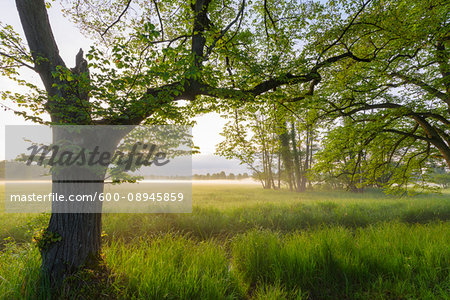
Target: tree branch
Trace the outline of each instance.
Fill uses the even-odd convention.
[[[223,30],[222,30],[220,35],[216,38],[208,49],[207,52],[204,57],[203,60],[207,60],[208,58],[215,46],[218,41],[223,38],[223,37],[228,31],[238,20],[243,12],[245,5],[245,0],[243,0],[242,3],[241,7],[235,19]]]
[[[0,52],[0,55],[4,56],[13,60],[19,64],[21,66],[27,67],[28,68],[36,72],[37,72],[36,68],[20,60],[15,57],[3,52]]]
[[[429,142],[431,140],[427,137],[419,136],[419,135],[407,132],[404,132],[399,130],[393,129],[383,129],[382,132],[388,132],[397,134],[409,137],[416,139],[417,139]]]
[[[57,89],[52,86],[54,82],[52,75],[52,71],[54,71],[57,66],[66,66],[59,54],[59,51],[52,32],[47,13],[44,0],[36,0],[32,1],[24,0],[16,0],[16,4],[20,19],[35,65],[35,69],[40,75],[47,91],[52,95],[56,95],[59,93]]]
[[[367,5],[367,4],[371,2],[373,0],[369,0],[365,2],[364,2],[360,9],[358,11],[353,17],[349,24],[344,28],[339,36],[334,42],[323,49],[319,55],[318,60],[320,60],[325,53],[330,49],[336,45],[344,36],[350,28],[354,23],[357,17],[360,15]]]
[[[164,31],[162,19],[160,13],[157,2],[156,0],[153,0],[158,17],[161,28],[161,39],[164,40]]]
[[[206,30],[210,28],[210,20],[208,19],[207,12],[211,0],[196,0],[194,4],[192,4],[192,8],[195,14],[194,19],[192,35],[192,52],[194,55],[194,59],[196,67],[200,69],[201,67],[204,55],[204,51],[206,40],[203,35]]]
[[[408,75],[401,74],[397,72],[391,72],[393,73],[387,75],[399,78],[403,80],[408,83],[415,85],[421,88],[427,92],[447,103],[448,106],[450,106],[450,98],[449,96],[424,82],[418,79],[407,76]]]
[[[133,0],[129,0],[127,3],[125,8],[124,9],[115,21],[107,27],[101,35],[102,38],[115,24],[117,24],[126,12],[128,9],[132,1]]]

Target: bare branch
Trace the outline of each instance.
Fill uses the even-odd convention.
[[[267,14],[267,17],[268,15],[270,21],[271,21],[273,27],[276,28],[276,25],[272,17],[268,8],[267,1],[268,0],[264,0],[264,9]]]
[[[162,19],[160,13],[157,2],[156,0],[153,0],[158,17],[161,28],[161,39],[164,40],[164,31]]]
[[[115,24],[117,24],[126,12],[128,9],[132,1],[133,0],[129,0],[126,5],[126,6],[119,16],[118,17],[112,24],[107,27],[101,35],[102,38]]]

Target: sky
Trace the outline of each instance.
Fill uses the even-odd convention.
[[[214,112],[209,114],[200,116],[195,119],[197,123],[193,128],[193,136],[194,144],[200,147],[201,154],[193,156],[193,174],[200,174],[213,173],[222,171],[236,173],[248,172],[249,171],[236,160],[227,160],[212,154],[215,152],[215,146],[224,139],[220,134],[226,121]],[[81,47],[86,51],[93,42],[84,37],[75,26],[60,13],[58,2],[53,2],[52,7],[49,11],[49,17],[53,32],[59,48],[60,54],[64,61],[70,66],[75,65],[75,57]],[[11,25],[25,40],[17,11],[13,0],[0,0],[0,22]],[[0,113],[0,140],[4,141],[5,137],[5,125],[15,125],[32,124],[34,123],[24,121],[21,117],[17,116],[11,111],[5,111],[1,108]],[[22,92],[12,82],[0,77],[0,90],[10,90],[14,92]],[[25,75],[26,79],[35,83],[40,83],[39,76],[31,71]],[[4,147],[0,147],[0,159],[4,159],[5,155]]]

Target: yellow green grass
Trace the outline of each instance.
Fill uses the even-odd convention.
[[[105,214],[104,219],[104,258],[115,279],[100,288],[92,288],[88,283],[78,291],[81,298],[93,295],[99,299],[251,299],[446,299],[450,294],[450,195],[448,190],[439,195],[420,195],[402,198],[384,195],[378,191],[357,194],[344,192],[310,192],[298,194],[287,191],[268,191],[252,185],[218,185],[196,184],[193,188],[193,214]],[[0,299],[46,299],[46,291],[37,284],[39,273],[39,252],[30,242],[33,231],[46,224],[48,215],[0,213]]]

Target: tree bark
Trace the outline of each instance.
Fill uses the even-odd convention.
[[[305,161],[303,171],[301,183],[301,191],[306,191],[306,187],[307,181],[306,173],[309,168],[310,150],[310,140],[311,130],[309,126],[308,125],[306,132],[306,146]]]
[[[296,134],[295,124],[293,121],[291,124],[291,136],[292,150],[294,161],[294,162],[295,184],[297,192],[301,192],[301,169],[300,164],[299,155],[297,147]]]
[[[49,277],[52,287],[60,287],[64,279],[83,267],[88,267],[97,263],[100,259],[101,245],[101,219],[102,203],[99,199],[99,195],[103,192],[107,165],[98,163],[80,165],[74,164],[68,166],[59,164],[53,165],[52,176],[52,192],[56,195],[70,201],[53,201],[51,219],[44,238],[56,237],[56,240],[47,240],[41,248],[42,260],[42,269],[45,276]],[[53,126],[53,145],[60,145],[62,141],[70,141],[70,150],[75,146],[88,152],[96,148],[99,153],[109,152],[112,157],[119,142],[131,129],[127,127],[122,130],[112,130],[107,127],[90,126],[76,127],[77,131],[72,131],[73,126]],[[65,148],[62,146],[57,153],[63,155]],[[76,196],[85,201],[77,201]],[[60,158],[57,154],[55,162]]]
[[[101,213],[52,213],[49,225],[47,231],[55,233],[61,236],[61,241],[49,245],[48,248],[41,249],[42,261],[42,270],[45,276],[49,277],[52,287],[60,287],[66,277],[71,275],[82,267],[86,267],[94,265],[100,260],[101,244]],[[81,186],[78,184],[73,184],[69,186],[67,184],[64,190],[54,189],[66,195],[72,192],[70,190],[80,187],[87,191],[86,186]],[[93,192],[95,189],[99,193],[103,191],[103,184],[99,183],[89,188]]]

